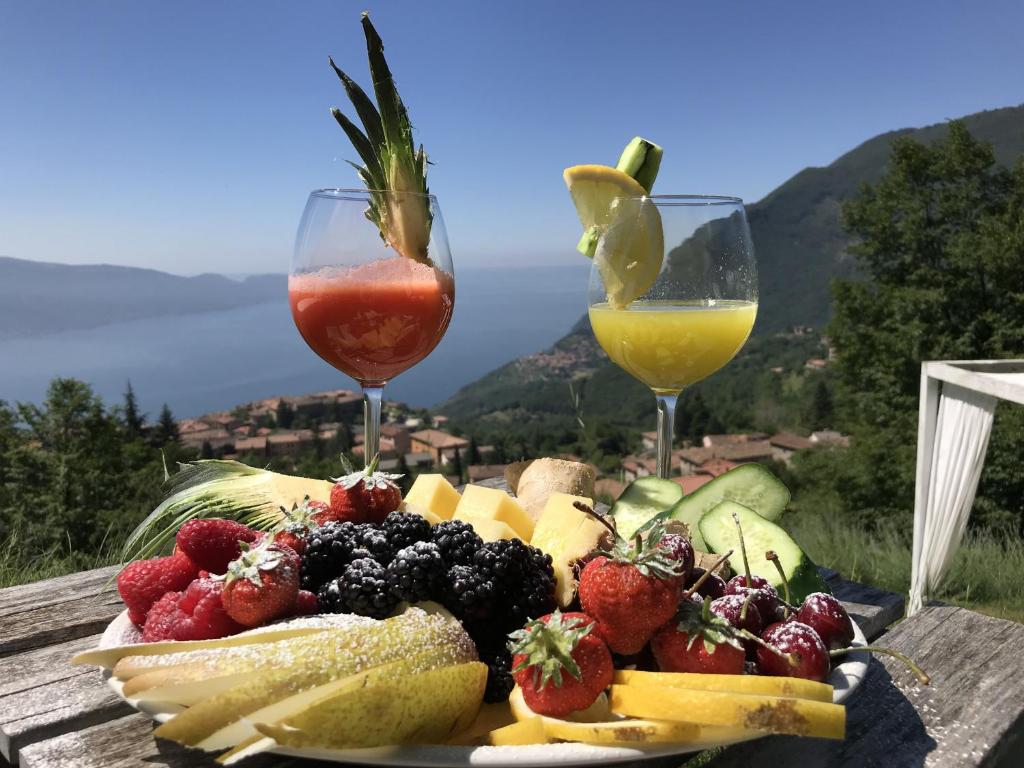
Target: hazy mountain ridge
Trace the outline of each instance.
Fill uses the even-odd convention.
[[[69,330],[90,328],[151,317],[183,315],[224,310],[270,301],[284,294],[286,277],[282,275],[254,275],[240,281],[214,274],[184,277],[149,269],[106,265],[69,265],[0,257],[0,338],[35,336]]]

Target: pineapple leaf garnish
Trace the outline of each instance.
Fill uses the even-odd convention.
[[[406,108],[397,91],[393,76],[385,58],[382,40],[364,11],[361,20],[366,42],[370,73],[377,105],[373,103],[363,89],[329,58],[330,65],[342,83],[362,125],[362,129],[336,107],[330,110],[363,162],[361,166],[349,161],[370,193],[371,199],[364,216],[378,227],[382,239],[403,256],[429,265],[428,249],[432,219],[426,181],[427,159],[422,144],[417,151],[412,136],[412,128]]]

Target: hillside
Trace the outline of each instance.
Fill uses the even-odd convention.
[[[804,372],[804,360],[824,354],[817,337],[780,334],[796,325],[824,326],[830,316],[830,280],[855,275],[855,266],[847,251],[849,240],[841,227],[841,203],[855,194],[862,183],[875,181],[884,172],[893,140],[906,134],[926,143],[942,137],[947,129],[943,123],[919,129],[903,129],[873,137],[824,168],[806,168],[748,209],[759,269],[760,305],[755,334],[733,363],[685,396],[678,427],[684,429],[689,419],[686,400],[697,394],[723,428],[792,428],[801,386],[813,386],[816,374]],[[571,441],[579,430],[572,393],[582,393],[580,415],[592,430],[600,422],[627,428],[654,428],[654,401],[647,389],[608,361],[597,345],[585,317],[549,350],[513,361],[466,386],[434,410],[449,416],[453,423],[482,438],[495,441],[510,432],[523,447],[554,447]],[[980,112],[963,119],[976,136],[993,144],[999,161],[1008,165],[1024,154],[1024,106]],[[770,373],[770,368],[783,367],[783,375]]]
[[[35,336],[67,330],[91,328],[122,322],[169,315],[183,315],[234,308],[271,300],[285,295],[284,277],[279,275],[252,276],[240,281],[213,274],[183,277],[147,269],[102,265],[67,265],[0,257],[0,338]]]
[[[945,135],[945,123],[922,128],[895,130],[870,139],[823,168],[805,168],[761,200],[747,208],[758,261],[761,302],[756,332],[761,333],[799,325],[823,326],[830,317],[829,283],[833,277],[847,277],[854,274],[855,266],[846,249],[849,241],[841,226],[841,203],[856,193],[862,183],[875,181],[885,170],[891,144],[897,137],[908,136],[928,144]],[[999,162],[1009,165],[1024,153],[1024,109],[1024,105],[976,113],[962,118],[973,135],[992,144]]]

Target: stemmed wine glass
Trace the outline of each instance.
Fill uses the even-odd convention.
[[[657,436],[658,476],[670,477],[674,417],[677,400],[684,388],[709,376],[731,360],[747,340],[756,317],[758,293],[754,252],[742,199],[731,197],[684,195],[662,195],[640,198],[618,198],[613,205],[619,213],[614,224],[601,235],[591,272],[588,295],[590,321],[598,342],[614,362],[652,389],[657,400],[658,421]],[[657,277],[642,295],[628,303],[608,301],[620,284],[621,271],[617,276],[606,266],[634,246],[636,238],[648,234],[653,221],[665,235],[648,241],[656,243],[654,257],[663,256]],[[632,265],[638,272],[651,267],[651,262]]]
[[[454,271],[444,223],[435,196],[414,193],[343,189],[322,189],[311,192],[298,228],[289,278],[289,298],[294,321],[305,342],[326,362],[359,382],[363,392],[365,427],[364,459],[368,464],[379,451],[381,397],[385,383],[425,358],[438,344],[449,325],[454,305]],[[426,211],[427,245],[405,256],[382,238],[380,226],[373,219],[377,211],[386,211],[401,222],[403,209],[417,215]]]

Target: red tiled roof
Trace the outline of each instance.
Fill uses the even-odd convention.
[[[468,446],[469,441],[455,436],[443,431],[434,429],[428,429],[414,432],[410,435],[412,439],[430,446],[433,448],[451,448]]]
[[[712,458],[697,467],[697,473],[717,477],[739,465],[734,462],[719,458]]]
[[[803,450],[812,447],[812,443],[809,439],[790,433],[783,432],[772,436],[769,440],[771,445],[790,450]]]
[[[685,495],[688,495],[712,480],[711,475],[701,474],[699,475],[686,475],[669,478],[674,482],[681,486]]]

